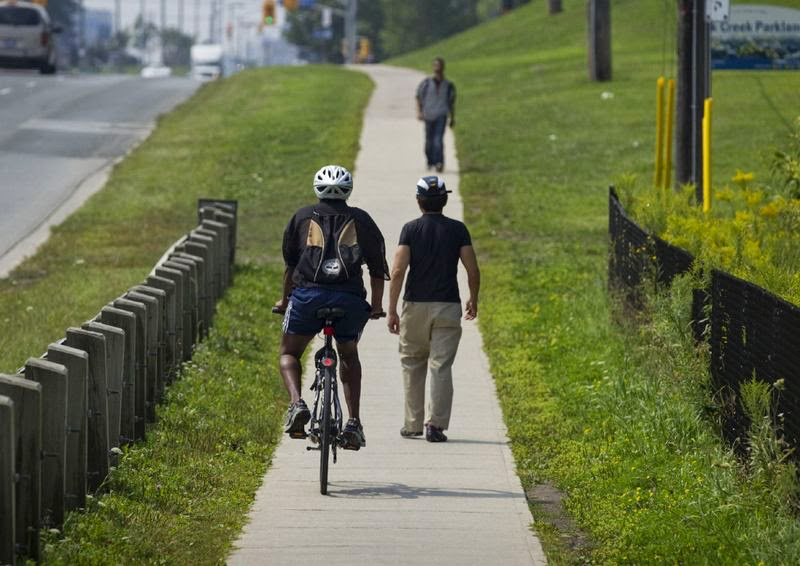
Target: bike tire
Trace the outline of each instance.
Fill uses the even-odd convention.
[[[332,440],[331,419],[333,374],[331,368],[325,368],[323,382],[323,400],[322,421],[320,445],[320,492],[323,496],[327,494],[328,480],[328,470],[330,450]]]

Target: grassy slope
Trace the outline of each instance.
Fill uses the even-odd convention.
[[[712,424],[702,418],[704,369],[691,354],[679,303],[663,305],[665,323],[640,336],[611,325],[605,281],[607,238],[607,185],[622,171],[651,176],[655,79],[672,65],[672,56],[662,56],[664,37],[670,45],[673,2],[621,0],[613,2],[614,82],[594,85],[585,79],[584,1],[566,0],[563,14],[550,18],[543,3],[533,3],[502,18],[393,62],[425,69],[434,55],[442,55],[459,90],[457,139],[467,217],[483,264],[484,284],[481,324],[509,430],[519,473],[527,489],[539,481],[553,480],[568,493],[567,507],[594,539],[593,559],[605,562],[758,562],[797,557],[797,524],[768,489],[753,488],[720,443]],[[714,73],[715,179],[730,178],[737,167],[766,175],[765,154],[782,139],[796,109],[795,73]],[[580,558],[561,549],[551,525],[540,526],[555,562],[569,562]],[[601,100],[602,91],[614,92],[613,100]]]
[[[71,515],[65,527],[65,540],[52,540],[45,554],[46,562],[70,564],[152,562],[196,564],[222,561],[231,541],[238,532],[277,439],[285,398],[275,362],[281,321],[269,311],[279,292],[281,274],[280,239],[288,215],[311,198],[310,180],[317,167],[328,162],[354,163],[363,109],[372,87],[362,74],[331,68],[305,68],[250,71],[204,87],[195,97],[161,120],[153,136],[116,168],[108,185],[54,232],[56,236],[6,280],[0,281],[0,319],[3,329],[0,368],[9,372],[62,336],[67,326],[77,325],[131,285],[141,280],[172,241],[196,223],[196,197],[207,196],[240,200],[239,252],[236,284],[220,304],[215,330],[169,393],[147,441],[131,449],[109,483],[110,493],[92,502],[92,513]]]

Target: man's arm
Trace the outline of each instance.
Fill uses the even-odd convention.
[[[422,100],[423,98],[423,92],[427,79],[424,79],[420,84],[417,89],[416,93],[417,117],[418,120],[424,120]]]
[[[455,125],[455,110],[456,90],[454,85],[451,81],[450,86],[450,91],[448,97],[448,103],[450,118],[450,126],[452,129]]]
[[[467,245],[460,248],[460,259],[467,272],[468,280],[468,284],[470,295],[465,307],[466,312],[465,319],[472,320],[476,318],[478,311],[478,299],[480,287],[480,273],[475,252],[472,245]]]
[[[289,295],[291,294],[293,287],[293,276],[295,267],[293,266],[286,265],[283,281],[283,293],[281,298],[274,304],[275,308],[281,311],[285,311],[288,307]]]
[[[399,316],[397,310],[397,306],[405,276],[410,260],[410,247],[407,245],[399,245],[396,251],[391,272],[389,306],[387,322],[390,332],[395,334],[399,334]]]
[[[370,276],[371,298],[371,309],[370,318],[374,319],[378,318],[378,315],[382,315],[384,311],[383,310],[382,303],[384,291],[384,278],[377,278]]]

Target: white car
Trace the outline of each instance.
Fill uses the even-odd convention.
[[[53,34],[61,32],[60,26],[52,24],[47,11],[41,6],[30,2],[10,0],[0,0],[0,67],[15,67],[38,68],[42,74],[55,74],[57,55]]]

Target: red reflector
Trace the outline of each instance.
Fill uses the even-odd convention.
[[[327,367],[330,367],[334,364],[333,359],[329,358],[324,358],[323,361],[323,365]]]
[[[327,336],[332,336],[334,335],[334,331],[333,327],[325,327],[323,330],[324,335]]]
[[[44,31],[41,35],[41,45],[43,46],[47,46],[49,42],[49,35],[45,32]]]

